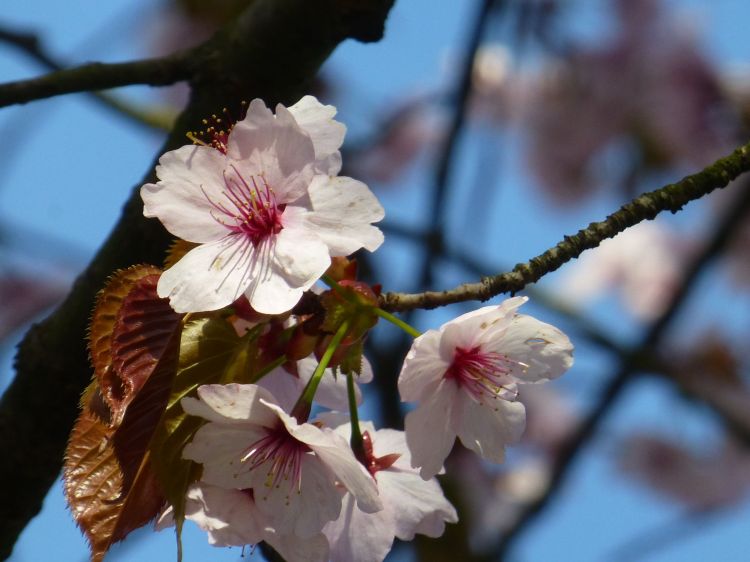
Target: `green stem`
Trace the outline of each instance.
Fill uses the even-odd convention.
[[[349,292],[345,291],[343,287],[334,279],[328,275],[322,275],[321,280],[333,290],[338,295],[348,302],[356,302],[356,301]]]
[[[305,416],[295,416],[295,413],[300,413],[309,412],[315,393],[322,379],[324,372],[328,365],[335,351],[346,334],[349,327],[349,321],[344,321],[338,329],[328,346],[316,369],[313,374],[299,399],[292,410],[292,416],[297,417],[298,421],[302,421]]]
[[[400,319],[394,315],[382,309],[377,307],[373,307],[374,312],[379,316],[397,326],[410,335],[415,338],[419,337],[423,334],[417,330],[407,323]]]
[[[286,354],[282,356],[273,361],[251,379],[251,383],[254,384],[256,383],[270,372],[284,364],[287,360]]]
[[[338,284],[333,278],[326,274],[324,274],[321,278],[322,281],[331,288],[335,290],[339,285]]]
[[[347,373],[347,391],[350,415],[351,433],[350,444],[356,458],[362,462],[366,462],[363,440],[359,423],[354,381],[352,373]]]

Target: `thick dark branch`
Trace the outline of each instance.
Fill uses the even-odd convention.
[[[121,219],[92,262],[78,279],[66,300],[51,316],[31,329],[20,346],[16,360],[17,375],[0,401],[0,481],[6,483],[0,505],[0,560],[9,557],[18,534],[40,509],[45,495],[59,473],[68,434],[76,416],[79,395],[92,377],[85,344],[87,323],[96,293],[114,270],[138,263],[161,263],[170,238],[158,221],[144,219],[140,197],[137,188],[125,206]],[[255,0],[239,19],[199,48],[199,55],[191,62],[193,91],[191,100],[163,149],[167,150],[186,144],[185,133],[200,128],[201,119],[223,107],[239,108],[241,101],[259,97],[271,104],[278,102],[293,103],[302,95],[321,64],[341,41],[348,37],[364,40],[379,40],[392,0]],[[153,181],[153,165],[143,181]]]
[[[56,71],[37,78],[0,84],[0,107],[23,103],[70,93],[104,90],[128,85],[141,84],[156,86],[166,86],[193,77],[192,63],[197,50],[187,50],[163,57],[123,63],[89,63],[78,67]]]
[[[686,204],[716,190],[727,186],[733,179],[750,170],[750,142],[698,173],[686,177],[678,182],[639,196],[602,221],[593,223],[572,236],[565,236],[562,242],[526,263],[516,265],[512,271],[499,275],[483,278],[481,282],[464,284],[452,289],[439,292],[430,291],[416,294],[386,293],[381,298],[381,307],[391,311],[403,311],[417,308],[430,309],[454,303],[472,300],[484,301],[503,293],[514,293],[580,255],[583,251],[596,247],[603,241],[644,220],[651,220],[664,211],[677,212]]]

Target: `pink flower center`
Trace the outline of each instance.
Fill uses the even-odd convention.
[[[244,236],[256,247],[266,239],[279,233],[283,229],[282,216],[286,205],[277,203],[275,194],[262,175],[249,177],[249,181],[242,177],[235,167],[231,166],[234,173],[230,174],[224,171],[225,190],[221,193],[225,196],[226,202],[216,202],[203,190],[204,195],[213,208],[212,215],[214,219],[233,233]]]
[[[265,436],[250,445],[240,460],[247,463],[249,470],[257,469],[263,465],[267,466],[267,479],[265,483],[267,487],[279,488],[282,482],[287,482],[290,488],[296,488],[299,493],[301,488],[302,470],[302,462],[303,456],[311,451],[307,445],[299,441],[290,435],[283,423],[279,422],[274,428],[270,428]]]
[[[481,403],[488,397],[495,399],[515,400],[517,393],[512,386],[512,381],[509,376],[514,364],[520,364],[499,353],[483,351],[479,345],[470,349],[457,347],[454,352],[453,361],[444,374],[444,378],[453,380],[462,388],[470,394],[475,401]]]

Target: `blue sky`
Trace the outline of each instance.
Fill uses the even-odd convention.
[[[0,125],[11,157],[0,155],[0,216],[4,221],[60,241],[59,252],[68,253],[82,267],[117,220],[123,202],[150,166],[162,137],[119,119],[80,96],[69,96],[0,111]],[[612,548],[649,529],[676,520],[681,510],[618,477],[609,459],[618,435],[635,426],[673,432],[676,428],[690,439],[702,440],[716,431],[710,419],[690,411],[682,411],[677,422],[664,414],[681,407],[673,392],[662,384],[650,381],[633,388],[610,418],[589,452],[584,455],[563,493],[517,544],[517,560],[533,561],[568,560],[579,562],[605,560]],[[397,0],[383,42],[367,46],[348,41],[335,52],[326,67],[347,89],[341,104],[339,118],[355,133],[363,129],[361,113],[387,109],[408,94],[434,89],[446,81],[446,61],[460,49],[475,10],[475,2],[436,2],[432,0]],[[152,2],[115,0],[105,3],[80,0],[74,5],[46,0],[28,0],[4,6],[3,22],[39,31],[52,51],[69,60],[123,60],[143,55],[143,30],[138,23],[156,17]],[[561,216],[522,187],[512,140],[500,141],[503,191],[492,207],[504,220],[493,226],[492,240],[503,240],[502,246],[488,244],[470,233],[452,232],[468,250],[490,255],[492,263],[512,264],[538,254],[563,236],[614,210],[614,202],[603,197]],[[670,2],[681,7],[703,37],[708,52],[717,60],[734,64],[750,60],[750,41],[746,29],[750,8],[743,0]],[[36,562],[52,555],[61,560],[86,560],[87,547],[65,509],[59,484],[50,492],[43,511],[24,532],[11,561]],[[743,560],[750,506],[745,506],[647,559],[663,561]],[[429,177],[418,170],[408,176],[409,185],[381,193],[390,221],[411,224],[419,221]],[[584,404],[608,373],[606,361],[583,345],[577,352],[578,365],[561,383]],[[114,549],[110,560],[169,560],[175,551],[172,534],[139,532],[136,539]],[[568,0],[574,6],[569,19],[582,36],[601,35],[601,0]],[[241,551],[209,548],[202,533],[187,529],[185,562],[237,560]],[[470,209],[473,203],[460,187],[473,181],[472,158],[482,141],[474,136],[461,145],[461,162],[455,175],[457,209]],[[395,263],[392,278],[384,280],[388,289],[408,289],[408,249],[388,240],[381,252]],[[0,81],[35,75],[38,67],[9,49],[0,48]],[[592,311],[597,320],[622,326],[618,335],[627,339],[634,331],[612,306]],[[711,310],[719,322],[725,313],[739,323],[748,311],[746,300],[735,311]],[[419,318],[421,328],[432,327],[446,318],[424,315]],[[467,280],[449,272],[437,282],[447,286]],[[150,95],[144,88],[128,88],[125,93],[141,100]],[[713,302],[718,302],[720,287],[705,287]],[[4,373],[10,370],[7,352]],[[0,388],[8,377],[1,375]]]

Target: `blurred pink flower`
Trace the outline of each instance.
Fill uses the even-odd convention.
[[[630,228],[610,239],[604,240],[599,247],[586,252],[567,268],[555,288],[564,299],[577,304],[590,303],[607,291],[616,290],[627,308],[639,319],[651,319],[659,315],[667,304],[681,277],[692,247],[660,222],[647,221]]]
[[[519,395],[519,399],[524,405],[526,409],[526,427],[520,444],[533,450],[533,453],[544,455],[551,459],[557,454],[560,447],[578,426],[580,417],[570,400],[550,385],[525,385]]]
[[[43,276],[19,270],[3,269],[0,273],[0,300],[2,307],[0,314],[0,342],[12,333],[30,322],[46,309],[60,302],[69,290],[70,281],[67,277],[70,273],[65,273],[65,278],[50,276]]]
[[[396,181],[419,156],[443,136],[443,122],[442,115],[426,101],[417,99],[406,103],[389,113],[374,139],[366,146],[356,150],[348,161],[357,176],[380,183],[388,183]]]
[[[612,182],[612,173],[602,169],[604,152],[618,143],[620,147],[637,148],[639,153],[633,166],[636,172],[675,166],[703,167],[723,151],[729,139],[727,125],[718,122],[716,116],[723,103],[718,77],[711,64],[700,51],[693,35],[673,22],[656,0],[614,0],[620,29],[608,46],[580,46],[540,77],[534,98],[530,103],[528,159],[532,170],[547,193],[560,202],[571,203],[605,181]]]
[[[668,498],[681,503],[692,510],[704,510],[731,506],[742,500],[750,488],[750,455],[742,446],[727,442],[716,452],[700,453],[675,443],[665,438],[642,433],[635,433],[627,438],[623,444],[618,463],[624,474]]]
[[[462,448],[456,448],[446,463],[447,473],[456,489],[455,494],[462,499],[462,519],[469,530],[469,541],[473,551],[490,551],[495,546],[501,533],[513,526],[527,504],[537,499],[545,490],[549,481],[549,468],[548,459],[541,457],[531,457],[511,466],[504,465],[501,469],[484,461],[479,457]]]

